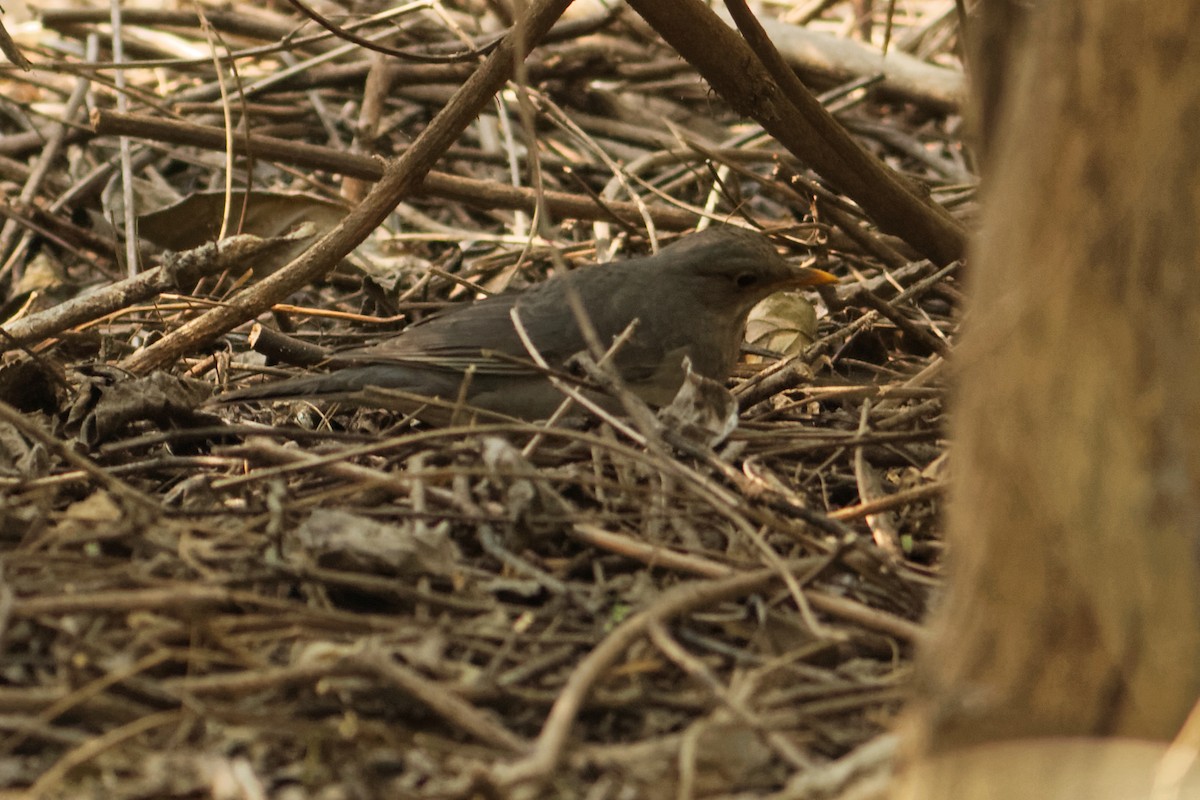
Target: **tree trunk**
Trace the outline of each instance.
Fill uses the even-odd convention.
[[[921,695],[911,718],[913,752],[923,757],[951,754],[968,745],[1060,736],[1172,739],[1200,694],[1200,38],[1200,3],[1096,0],[1084,3],[1050,0],[1034,9],[989,141],[984,219],[973,257],[969,304],[958,354],[959,389],[953,425],[955,484],[947,520],[952,546],[951,584],[935,619],[934,636],[920,663]]]

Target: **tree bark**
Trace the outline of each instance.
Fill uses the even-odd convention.
[[[975,245],[963,338],[957,353],[960,379],[953,426],[955,478],[948,518],[952,557],[950,586],[935,617],[933,641],[920,659],[920,696],[910,719],[914,754],[943,756],[970,745],[1049,736],[1172,738],[1200,695],[1200,97],[1200,2],[1167,2],[1148,7],[1132,0],[1039,3],[1017,51],[1011,80],[990,134],[983,226]]]

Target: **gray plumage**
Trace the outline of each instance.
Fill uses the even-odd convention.
[[[683,381],[683,356],[689,357],[696,374],[723,382],[736,364],[748,314],[755,304],[779,290],[835,281],[827,272],[789,267],[764,235],[726,226],[687,236],[651,256],[576,269],[525,290],[493,296],[427,319],[380,343],[337,353],[340,368],[331,373],[261,384],[220,395],[221,402],[276,399],[355,399],[365,386],[391,388],[452,401],[459,396],[467,366],[475,365],[466,396],[471,405],[521,419],[547,418],[564,399],[541,372],[515,362],[531,360],[509,317],[514,306],[529,338],[551,369],[562,369],[570,357],[588,348],[566,297],[573,289],[605,348],[636,318],[637,330],[616,354],[615,364],[627,387],[653,405],[668,404]],[[489,356],[497,352],[512,358]]]

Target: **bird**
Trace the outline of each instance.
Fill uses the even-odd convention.
[[[654,407],[670,404],[689,370],[704,378],[725,383],[737,362],[749,312],[759,302],[778,291],[836,283],[837,277],[816,268],[790,266],[764,234],[734,226],[719,226],[682,237],[651,255],[572,269],[524,290],[497,294],[427,318],[378,343],[337,352],[332,372],[257,384],[218,394],[219,403],[279,400],[349,400],[361,405],[369,387],[452,402],[464,400],[475,409],[521,420],[548,419],[565,398],[543,369],[534,364],[513,320],[516,315],[527,338],[551,371],[568,372],[571,358],[589,348],[569,296],[574,295],[604,348],[636,320],[631,336],[616,350],[612,363],[627,389]]]

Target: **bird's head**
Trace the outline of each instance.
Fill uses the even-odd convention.
[[[687,236],[665,248],[659,254],[666,269],[676,273],[679,286],[687,286],[687,291],[705,310],[731,312],[736,319],[743,319],[756,304],[776,292],[805,287],[837,283],[837,278],[829,273],[813,268],[793,267],[782,258],[768,239],[759,233],[734,227],[722,227]]]

